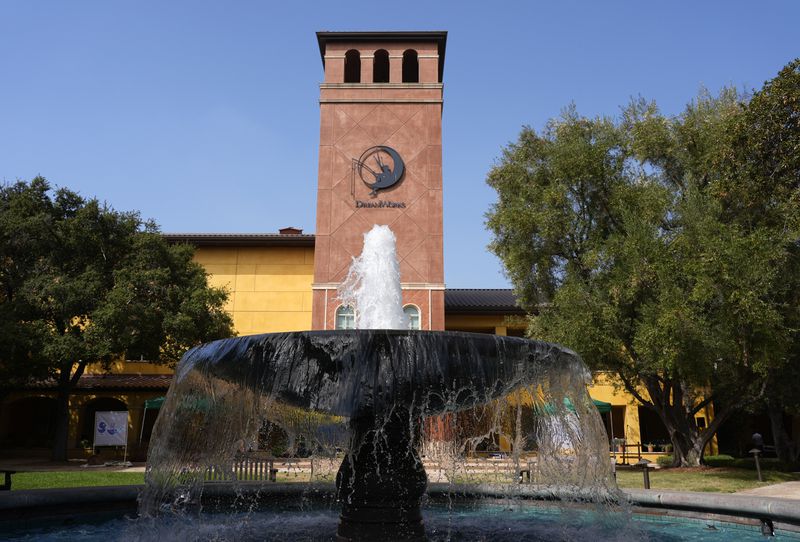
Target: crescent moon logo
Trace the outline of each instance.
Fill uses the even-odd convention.
[[[371,190],[370,195],[375,195],[378,190],[386,189],[398,183],[403,177],[405,169],[404,163],[401,157],[393,148],[386,146],[376,146],[366,149],[357,160],[352,160],[360,178]]]

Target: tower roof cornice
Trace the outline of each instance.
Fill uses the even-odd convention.
[[[361,42],[435,42],[438,46],[440,81],[443,70],[447,37],[447,31],[316,31],[323,68],[325,64],[325,51],[327,43],[336,42],[350,42],[354,43]]]

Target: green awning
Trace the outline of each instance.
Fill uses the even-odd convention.
[[[592,399],[594,404],[600,413],[607,413],[611,412],[612,408],[612,404],[607,402],[599,401],[601,400]]]
[[[165,396],[152,399],[144,401],[144,409],[160,409],[163,404],[165,400]]]

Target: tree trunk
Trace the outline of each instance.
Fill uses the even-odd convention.
[[[769,417],[777,457],[779,461],[788,463],[796,460],[797,456],[797,451],[794,444],[789,436],[784,424],[783,408],[777,403],[773,401],[767,401],[767,410]]]
[[[58,383],[56,417],[56,424],[52,454],[52,461],[67,461],[68,440],[69,432],[69,400],[71,393],[85,369],[87,361],[79,361],[76,365],[72,363],[66,363],[62,365],[58,378]],[[74,372],[71,370],[75,368]]]
[[[710,436],[703,436],[705,432],[695,437],[688,437],[682,434],[670,432],[673,446],[673,467],[699,467],[702,463],[705,447],[710,439]]]
[[[52,461],[67,461],[67,451],[69,427],[69,404],[70,390],[65,386],[59,385],[57,396],[56,423],[52,456]]]
[[[659,415],[668,431],[673,448],[673,467],[698,467],[702,465],[705,448],[716,433],[719,427],[733,412],[732,408],[721,409],[717,411],[714,419],[703,429],[698,428],[695,422],[696,408],[693,404],[685,405],[685,395],[680,387],[672,385],[672,381],[668,381],[668,385],[662,388],[654,386],[652,382],[648,385],[649,396],[663,399],[654,401],[652,405]]]
[[[651,406],[658,414],[667,429],[673,448],[673,467],[693,467],[701,465],[704,447],[713,434],[707,436],[707,431],[699,431],[695,425],[692,415],[687,415],[687,408],[683,403],[684,395],[681,387],[670,379],[659,380],[651,378],[645,381],[647,390],[652,400]]]

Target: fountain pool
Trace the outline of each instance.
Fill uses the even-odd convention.
[[[494,542],[564,542],[582,540],[610,541],[697,542],[759,541],[764,538],[757,525],[647,514],[634,514],[622,524],[604,512],[507,499],[450,500],[440,497],[428,499],[422,510],[428,540],[447,542],[486,540]],[[191,540],[208,540],[246,542],[255,541],[333,541],[339,519],[339,510],[328,493],[328,498],[287,499],[284,503],[254,507],[248,499],[243,499],[239,511],[230,511],[229,505],[195,515],[171,515],[167,517],[130,519],[136,514],[84,514],[76,521],[38,521],[33,525],[5,525],[2,539],[12,541],[50,541],[107,542],[111,540],[157,540],[164,542]],[[800,533],[781,531],[780,538],[787,541],[800,540]]]

